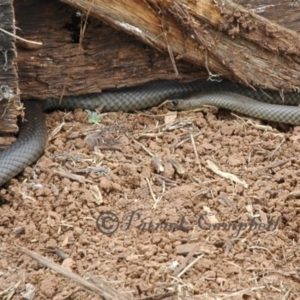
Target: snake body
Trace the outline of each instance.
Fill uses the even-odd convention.
[[[20,127],[18,138],[11,146],[0,153],[0,186],[2,185],[22,171],[27,166],[35,162],[43,153],[47,137],[47,130],[45,122],[45,116],[42,112],[42,101],[28,100],[26,102],[26,117],[27,121],[23,123]]]
[[[192,108],[196,105],[212,105],[230,109],[248,115],[264,119],[294,124],[300,124],[300,108],[283,105],[274,105],[266,103],[273,103],[293,105],[299,105],[300,101],[300,94],[296,93],[290,93],[286,94],[284,99],[281,98],[278,92],[266,91],[258,91],[224,80],[217,82],[202,80],[184,83],[180,83],[176,81],[169,81],[161,80],[148,83],[142,86],[105,91],[98,94],[89,94],[81,96],[74,96],[64,97],[61,102],[59,99],[49,99],[45,101],[31,100],[24,101],[25,109],[25,121],[21,123],[18,138],[14,144],[0,153],[0,186],[8,181],[19,173],[27,166],[36,161],[43,153],[47,137],[47,133],[43,111],[57,109],[61,109],[72,110],[76,108],[81,108],[91,110],[103,106],[103,112],[116,111],[124,111],[128,112],[138,110],[146,109],[160,104],[164,101],[170,99],[178,99],[189,97],[195,93],[202,93],[184,101],[180,100],[173,100],[167,104],[170,109],[185,109]]]
[[[249,97],[230,92],[214,92],[207,94],[200,94],[185,100],[171,100],[166,103],[166,107],[172,110],[191,110],[205,105],[209,105],[223,108],[257,118],[272,121],[287,123],[295,125],[300,124],[300,107],[265,103],[264,102],[260,102]]]

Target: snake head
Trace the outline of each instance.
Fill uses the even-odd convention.
[[[174,99],[172,100],[168,100],[163,103],[164,107],[165,107],[170,110],[177,110],[177,107],[179,103],[179,100],[178,99]]]

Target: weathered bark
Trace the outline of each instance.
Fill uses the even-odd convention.
[[[7,0],[0,1],[0,76],[0,134],[17,131],[17,127],[15,123],[17,113],[15,106],[18,100],[18,88],[17,75],[14,61],[16,54],[14,37],[8,33],[14,34],[15,30],[14,23],[14,13],[11,1]],[[1,137],[0,144],[1,148],[6,145],[9,141]]]
[[[247,9],[256,13],[261,16],[282,26],[299,33],[300,31],[300,20],[299,16],[300,8],[300,4],[299,0],[273,1],[275,0],[236,0],[235,2],[243,6]]]
[[[96,19],[91,19],[80,45],[72,43],[71,33],[66,30],[65,25],[71,23],[72,9],[53,1],[50,3],[34,1],[28,5],[23,2],[16,2],[17,18],[22,36],[34,40],[43,40],[43,47],[30,51],[19,48],[19,65],[20,85],[23,97],[38,97],[46,98],[63,94],[80,94],[88,92],[98,92],[102,89],[118,86],[133,85],[159,78],[171,79],[177,76],[190,79],[205,75],[190,65],[177,60],[181,58],[203,67],[211,74],[215,74],[256,86],[267,88],[293,90],[299,86],[299,66],[297,62],[300,42],[297,34],[251,12],[242,7],[227,1],[225,6],[216,1],[206,0],[198,1],[180,0],[133,0],[121,1],[99,0],[64,0],[82,9],[86,15],[94,15],[168,54],[160,54],[138,42],[133,38],[109,28],[102,28]],[[285,12],[295,10],[286,3]],[[251,11],[259,11],[258,6]],[[271,15],[275,17],[273,10]]]
[[[275,89],[296,90],[300,85],[300,79],[299,74],[300,70],[299,61],[300,38],[296,33],[247,10],[241,6],[234,4],[229,1],[223,2],[219,0],[203,0],[199,1],[193,0],[132,0],[122,1],[100,0],[64,0],[64,1],[100,18],[112,25],[134,35],[146,43],[164,51],[169,51],[170,57],[178,56],[198,66],[204,66],[212,73],[220,75],[249,84],[265,88]]]
[[[18,42],[18,60],[19,82],[22,98],[37,98],[46,99],[50,97],[59,97],[63,94],[81,94],[99,92],[103,89],[124,86],[132,86],[156,79],[173,79],[177,77],[185,79],[192,79],[206,76],[200,69],[186,62],[175,62],[180,76],[175,75],[173,66],[168,54],[160,53],[148,46],[140,42],[135,38],[102,23],[98,20],[89,16],[87,26],[82,36],[82,40],[79,44],[80,29],[85,26],[84,21],[80,24],[81,19],[76,17],[76,9],[58,1],[41,1],[37,0],[29,2],[19,1],[15,2],[17,25],[22,30],[17,33],[28,40],[42,41],[44,45],[38,46]]]

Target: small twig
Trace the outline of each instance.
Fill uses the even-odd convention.
[[[48,141],[51,141],[54,137],[55,139],[56,135],[61,131],[61,129],[64,127],[65,123],[64,121],[60,123],[57,127],[53,129],[51,133],[49,134]]]
[[[132,140],[138,145],[147,153],[152,157],[155,155],[153,154],[143,145],[134,139]]]
[[[54,253],[62,259],[64,260],[68,258],[69,257],[68,254],[65,253],[61,250],[57,248],[53,249],[46,249],[45,248],[44,253]]]
[[[161,196],[157,197],[156,196],[153,191],[150,181],[147,177],[146,179],[148,186],[149,190],[153,200],[154,200],[153,209],[156,209],[157,208],[157,204],[161,201],[163,196],[165,192],[165,183],[163,180],[162,185],[162,192]]]
[[[289,160],[282,160],[274,162],[273,162],[270,164],[266,166],[261,168],[259,171],[261,171],[265,169],[269,169],[279,167],[284,165],[289,162],[291,161]]]
[[[216,81],[221,82],[222,80],[223,79],[219,76],[221,75],[215,74],[213,74],[210,70],[208,64],[208,51],[206,48],[205,55],[205,67],[209,75],[209,76],[208,80],[212,81]],[[213,78],[217,78],[218,79],[213,79]]]
[[[23,248],[18,248],[21,252],[29,256],[45,266],[59,273],[64,276],[69,278],[81,285],[88,291],[94,294],[99,295],[109,300],[117,299],[124,300],[128,300],[128,298],[118,292],[109,285],[105,281],[98,279],[100,283],[96,285],[88,281],[77,274],[55,263],[49,259],[40,255],[33,251]]]
[[[166,113],[162,114],[155,114],[155,115],[143,112],[137,111],[135,112],[140,116],[142,116],[152,118],[162,118],[166,116]],[[159,108],[161,104],[157,106]],[[163,124],[162,126],[164,126]]]
[[[197,251],[199,247],[199,243],[197,243],[191,250],[188,254],[185,259],[183,259],[178,268],[175,270],[174,271],[173,275],[176,276],[186,267],[188,262],[196,252]]]
[[[201,165],[198,152],[197,151],[195,144],[194,137],[192,133],[190,133],[191,142],[193,146],[194,153],[195,155],[196,163],[199,167],[199,170],[202,171]]]
[[[193,121],[191,118],[187,120],[177,120],[173,122],[167,124],[163,124],[150,129],[142,130],[141,129],[140,133],[134,135],[134,137],[139,138],[143,137],[146,135],[144,134],[148,134],[151,132],[161,130],[160,132],[156,133],[153,135],[154,137],[159,136],[163,133],[161,131],[168,131],[176,129],[181,128],[187,125],[191,125]]]
[[[147,177],[146,179],[150,193],[155,203],[154,206],[156,204],[157,200],[152,188],[150,181]]]
[[[73,169],[73,172],[76,173],[82,173],[86,174],[93,173],[97,173],[103,175],[107,175],[109,174],[111,170],[107,167],[103,166],[98,166],[94,167],[90,167],[79,169]]]
[[[176,148],[180,146],[186,142],[190,140],[191,137],[189,136],[183,139],[179,142],[177,143],[179,144],[174,145],[173,148]],[[201,132],[199,132],[193,136],[194,138],[199,136],[200,135],[204,133]]]
[[[235,292],[229,293],[229,292],[217,294],[216,296],[221,297],[222,297],[222,299],[230,298],[232,299],[233,297],[237,298],[236,296],[241,296],[243,294],[253,292],[259,290],[264,289],[267,287],[265,286],[256,286],[258,287],[253,287],[241,290],[239,290]],[[238,297],[240,298],[242,297]]]
[[[279,149],[280,147],[281,149],[282,144],[286,141],[285,137],[284,137],[278,146],[268,155],[267,154],[267,158],[269,158],[273,157],[273,156]]]
[[[22,281],[21,280],[19,281],[15,284],[10,286],[4,290],[0,292],[0,296],[2,296],[4,297],[0,299],[5,299],[9,300],[12,299],[16,292],[18,288]]]
[[[208,160],[206,160],[207,164],[207,167],[216,174],[222,177],[230,180],[233,182],[237,183],[241,185],[245,188],[248,188],[248,184],[243,180],[240,179],[235,175],[231,173],[225,172],[220,170],[218,166],[215,165],[212,161]]]
[[[171,297],[176,295],[178,293],[175,291],[170,291],[172,292],[163,293],[165,294],[159,294],[151,295],[144,297],[138,299],[140,300],[158,300],[169,299]]]
[[[84,176],[72,174],[72,173],[61,170],[60,171],[54,170],[53,172],[61,176],[61,177],[65,177],[82,183],[85,182],[90,183],[94,183],[94,182],[85,178]]]
[[[201,259],[204,255],[205,254],[202,254],[200,255],[185,268],[181,271],[183,272],[181,272],[176,276],[179,278],[189,269]]]
[[[174,181],[164,176],[157,174],[153,173],[155,174],[151,174],[155,177],[156,180],[160,182],[160,183],[165,182],[166,185],[171,186],[176,186],[177,182],[176,184],[176,181]]]
[[[257,249],[267,251],[272,257],[277,263],[278,261],[273,254],[268,248],[264,247],[255,246],[251,246],[251,247],[248,248],[251,249]]]
[[[267,125],[258,124],[252,121],[254,120],[251,119],[246,117],[242,117],[232,112],[231,111],[231,115],[238,119],[239,120],[241,120],[245,125],[249,125],[249,124],[255,128],[260,130],[269,131],[273,131],[273,128],[271,126]]]
[[[162,24],[163,36],[166,42],[167,48],[169,55],[174,71],[177,77],[179,75],[178,68],[177,70],[176,62],[174,56],[174,54],[172,48],[169,43],[168,39],[168,35],[167,28],[165,21],[164,14],[162,14],[161,20]]]
[[[0,31],[1,31],[9,35],[10,36],[15,37],[17,39],[27,43],[38,45],[43,45],[43,43],[42,42],[38,42],[29,40],[27,40],[16,35],[5,30],[1,28],[0,27]]]

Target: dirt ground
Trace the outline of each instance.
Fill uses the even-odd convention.
[[[0,224],[0,299],[103,299],[99,295],[93,294],[68,277],[44,266],[36,260],[21,252],[20,247],[30,250],[100,286],[98,279],[102,279],[122,295],[132,299],[300,299],[300,253],[299,241],[300,209],[300,127],[281,127],[239,117],[213,108],[204,108],[196,112],[184,112],[166,118],[166,109],[158,109],[134,114],[116,113],[93,115],[79,109],[73,113],[53,112],[47,116],[49,139],[44,156],[33,166],[28,168],[17,178],[1,189]]]

